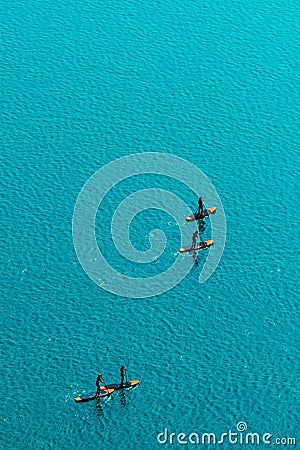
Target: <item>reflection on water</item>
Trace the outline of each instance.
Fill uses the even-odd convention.
[[[102,424],[104,419],[106,419],[106,413],[105,415],[106,405],[107,403],[114,399],[119,401],[119,404],[123,407],[128,407],[129,404],[131,399],[130,398],[129,390],[123,390],[119,391],[115,391],[112,395],[106,398],[105,400],[100,398],[95,400],[95,411],[97,416],[102,419],[101,422]]]
[[[119,396],[120,398],[120,402],[123,407],[125,407],[129,404],[130,398],[129,400],[129,396],[126,396],[125,391],[121,391]]]
[[[204,220],[202,219],[201,219],[197,221],[199,234],[203,233],[205,231],[206,225]]]
[[[102,418],[103,416],[104,418],[104,412],[101,400],[99,399],[97,399],[95,405],[95,411],[97,416]]]

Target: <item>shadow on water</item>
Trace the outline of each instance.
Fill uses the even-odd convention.
[[[103,399],[100,399],[96,400],[95,409],[96,414],[99,418],[104,419],[105,417],[105,405],[114,398],[115,400],[116,396],[122,407],[128,407],[128,406],[130,402],[130,396],[129,391],[124,389],[113,393],[112,395],[103,401]]]
[[[94,408],[94,412],[100,426],[99,430],[97,431],[103,432],[109,421],[110,423],[110,415],[108,411],[108,404],[112,399],[112,395],[104,400],[99,399],[97,400]]]
[[[130,401],[130,400],[129,396],[125,394],[125,391],[120,391],[119,398],[120,396],[120,403],[122,407],[127,407]]]
[[[201,219],[197,221],[199,234],[204,233],[206,226],[205,221],[202,219]]]
[[[96,415],[100,418],[104,418],[104,411],[102,403],[100,400],[101,399],[97,399],[96,401],[95,408]]]

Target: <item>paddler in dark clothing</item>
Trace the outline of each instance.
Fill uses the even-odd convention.
[[[194,231],[192,238],[192,248],[196,248],[197,244],[197,238],[199,237],[199,233],[197,229],[196,231]]]
[[[100,388],[100,383],[104,383],[104,382],[103,378],[101,374],[98,374],[96,381],[96,385],[97,389],[96,395],[99,395],[101,391]]]
[[[124,385],[125,374],[126,370],[125,366],[122,365],[120,369],[120,373],[121,379],[120,387],[123,387]]]
[[[207,246],[206,242],[203,239],[201,235],[198,230],[195,230],[192,237],[192,248],[194,249],[200,245],[198,244],[197,243],[197,238],[199,238],[201,242],[201,248],[206,248]]]
[[[203,213],[203,202],[205,201],[201,195],[198,200],[198,207],[197,214],[198,214],[202,215]]]

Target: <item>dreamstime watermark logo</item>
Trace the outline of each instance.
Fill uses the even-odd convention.
[[[195,432],[188,434],[180,432],[180,433],[169,432],[167,428],[162,432],[157,435],[157,440],[159,444],[178,444],[185,445],[190,444],[201,445],[222,445],[225,443],[229,443],[233,445],[243,445],[243,449],[247,445],[259,445],[263,444],[268,445],[281,445],[285,446],[290,445],[296,446],[296,439],[289,437],[275,437],[270,433],[266,433],[262,434],[254,432],[247,432],[248,426],[246,422],[238,422],[236,425],[236,430],[229,430],[226,432],[218,435],[212,432],[196,433]]]
[[[186,160],[169,154],[150,152],[129,155],[111,162],[99,169],[85,184],[79,195],[75,206],[73,218],[73,239],[76,252],[80,263],[87,274],[93,281],[104,289],[119,296],[135,298],[145,298],[160,294],[169,290],[185,278],[193,266],[193,259],[188,256],[177,255],[173,264],[168,269],[156,276],[136,278],[127,276],[115,270],[104,257],[96,241],[95,228],[96,215],[101,202],[111,189],[122,181],[136,175],[153,174],[170,177],[184,184],[196,194],[205,196],[206,204],[217,207],[217,212],[211,222],[211,238],[215,241],[215,245],[207,253],[207,257],[199,277],[199,282],[204,283],[212,274],[218,265],[222,255],[226,238],[226,223],[224,210],[220,199],[216,190],[206,175],[198,168]],[[160,228],[152,231],[149,235],[150,249],[143,252],[138,250],[132,245],[129,234],[130,224],[136,215],[150,208],[164,211],[173,217],[179,227],[181,235],[181,243],[174,242],[175,248],[190,245],[192,234],[196,226],[192,223],[185,223],[185,217],[193,213],[190,208],[182,199],[172,192],[165,190],[161,188],[143,189],[133,193],[123,200],[114,212],[111,223],[111,236],[117,250],[125,259],[141,264],[148,263],[158,258],[164,251],[166,244],[166,235]]]

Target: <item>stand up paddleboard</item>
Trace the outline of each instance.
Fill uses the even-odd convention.
[[[210,215],[215,213],[216,211],[216,207],[211,207],[213,208],[208,208],[204,210],[202,214],[199,213],[186,217],[186,221],[188,222],[202,219],[203,218],[207,217]]]
[[[98,399],[109,396],[110,395],[114,392],[114,389],[108,389],[103,386],[103,389],[101,388],[100,387],[101,391],[97,396],[96,392],[91,393],[87,394],[82,394],[82,395],[75,398],[74,397],[75,402],[87,402],[93,400]]]
[[[140,381],[138,380],[132,380],[130,381],[124,382],[122,386],[119,384],[110,384],[103,386],[100,387],[101,390],[110,389],[117,390],[126,389],[130,389],[135,387],[139,385]]]
[[[121,387],[120,383],[110,384],[103,386],[100,387],[100,394],[96,395],[96,392],[85,394],[82,395],[75,398],[75,402],[87,402],[93,400],[99,399],[111,395],[114,391],[118,390],[127,389],[131,389],[139,385],[141,381],[137,380],[126,381]]]
[[[191,247],[187,248],[180,248],[179,251],[180,253],[189,252],[193,252],[208,248],[214,244],[214,241],[212,240],[207,240],[202,243],[198,244],[195,248]]]

